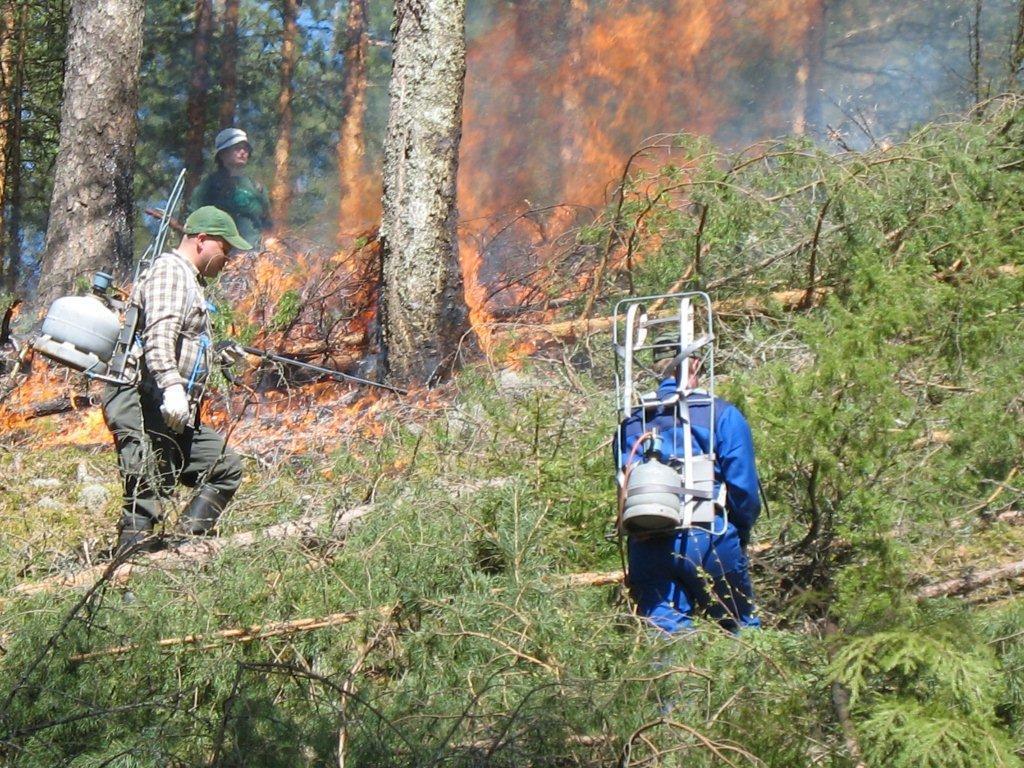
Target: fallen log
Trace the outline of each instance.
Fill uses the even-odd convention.
[[[754,297],[727,299],[714,303],[715,313],[721,315],[750,315],[767,314],[775,303],[783,310],[789,312],[820,306],[832,291],[826,287],[818,287],[810,291],[803,288],[775,292],[766,297]],[[512,334],[519,332],[543,333],[558,338],[575,338],[609,331],[614,319],[610,317],[586,318],[581,318],[545,324],[538,324],[507,322],[495,322],[491,324],[496,332]],[[1013,277],[1020,274],[1022,267],[1014,264],[1005,264],[986,270],[984,274],[994,277]],[[497,316],[507,316],[507,309]],[[936,275],[936,279],[941,279],[941,275]]]
[[[190,541],[170,549],[144,554],[118,568],[111,577],[110,584],[123,585],[136,573],[154,569],[165,569],[187,565],[198,565],[209,561],[224,549],[250,547],[262,542],[296,539],[303,541],[317,540],[320,527],[332,523],[332,515],[302,518],[272,526],[257,532],[245,532],[222,538],[203,538]],[[13,596],[29,596],[61,590],[88,588],[102,576],[108,565],[100,564],[69,574],[61,574],[38,581],[15,585],[9,592]],[[343,536],[361,518],[371,511],[372,506],[366,505],[347,510],[333,523],[331,536]]]
[[[982,588],[1024,576],[1024,559],[1004,564],[991,569],[969,573],[962,577],[924,586],[918,589],[914,595],[919,599],[928,599],[963,595]],[[563,588],[595,587],[622,584],[623,574],[621,570],[605,572],[586,572],[571,574],[561,574],[551,577],[550,583]],[[765,551],[771,548],[771,544],[764,544],[757,547],[751,547],[752,551]]]
[[[926,586],[917,591],[917,597],[921,599],[958,596],[1001,582],[1009,581],[1024,575],[1024,560],[1018,560],[989,569],[970,573],[962,577]]]
[[[995,515],[993,519],[999,522],[1003,522],[1012,525],[1017,525],[1024,521],[1024,510],[1015,509],[1011,510],[1008,510]]]
[[[61,397],[41,402],[30,407],[12,411],[12,414],[25,420],[29,420],[87,408],[96,405],[88,395],[76,395],[71,397]]]
[[[771,294],[767,300],[757,297],[723,300],[715,304],[715,312],[720,315],[753,314],[762,314],[768,312],[772,302],[776,303],[785,311],[792,311],[813,306],[819,306],[829,294],[830,290],[826,288],[817,288],[813,293],[810,303],[806,303],[807,291],[803,289],[782,291]],[[523,332],[547,334],[556,338],[572,338],[610,331],[614,322],[614,317],[601,317],[586,319],[576,319],[547,324],[511,323],[491,323],[496,332],[512,334]]]
[[[623,583],[623,574],[621,570],[603,572],[584,572],[572,574],[556,574],[545,580],[558,587],[569,588],[606,586]],[[774,544],[767,542],[751,545],[747,551],[751,554],[761,554],[773,550]]]

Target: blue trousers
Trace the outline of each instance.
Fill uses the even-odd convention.
[[[701,528],[689,528],[666,534],[631,537],[628,543],[629,587],[639,613],[661,630],[672,633],[691,628],[695,612],[703,612],[730,631],[761,626],[756,610],[746,554],[735,527],[730,522],[724,533],[715,535]]]

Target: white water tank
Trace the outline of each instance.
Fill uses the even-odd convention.
[[[44,320],[39,335],[33,342],[33,347],[42,354],[62,364],[77,370],[104,373],[119,335],[121,325],[118,316],[96,296],[63,296],[52,303]]]
[[[672,530],[681,524],[681,496],[683,487],[680,473],[653,458],[644,463],[632,466],[626,485],[626,496],[621,525],[625,534]]]

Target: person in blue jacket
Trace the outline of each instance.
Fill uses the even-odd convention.
[[[694,614],[704,612],[730,632],[760,627],[745,551],[761,507],[752,434],[743,414],[731,403],[715,397],[714,463],[715,495],[724,483],[729,522],[721,532],[694,526],[664,533],[631,534],[628,543],[628,585],[639,614],[667,634],[692,629]],[[697,387],[700,359],[677,360],[678,339],[657,339],[653,353],[656,371],[662,378],[656,397],[662,402],[678,391],[678,376],[686,369],[689,391],[687,396],[694,453],[709,453],[711,397]],[[615,448],[617,466],[622,470],[630,459],[633,443],[653,427],[662,438],[660,462],[683,457],[682,430],[673,415],[674,406],[662,406],[644,415],[638,410],[621,424]],[[632,461],[643,461],[642,452],[638,451]],[[722,528],[718,519],[714,528]]]

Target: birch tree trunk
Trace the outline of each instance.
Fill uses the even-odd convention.
[[[399,381],[429,383],[445,373],[453,359],[466,327],[467,314],[458,259],[456,185],[465,67],[465,0],[396,0],[395,11],[392,77],[389,90],[390,108],[385,144],[382,231],[384,288],[384,340],[389,370]]]
[[[44,303],[57,296],[77,277],[99,268],[129,268],[133,254],[133,212],[132,183],[137,125],[136,117],[144,3],[140,0],[73,0],[71,5],[58,152],[37,300]]]
[[[223,16],[220,77],[221,85],[221,100],[219,108],[219,118],[218,122],[221,129],[233,126],[237,102],[237,73],[239,0],[226,0]]]
[[[292,82],[296,59],[296,48],[295,44],[298,8],[298,0],[283,0],[282,9],[283,22],[281,52],[280,85],[277,108],[278,118],[278,132],[274,154],[274,177],[270,196],[271,206],[271,216],[276,226],[281,227],[286,221],[291,197],[291,188],[289,167],[293,116],[292,111]]]
[[[361,221],[361,211],[365,209],[363,197],[367,191],[361,182],[365,177],[364,159],[365,153],[365,143],[363,127],[366,109],[366,89],[368,41],[366,0],[349,0],[344,53],[344,73],[341,121],[337,151],[339,170],[340,197],[339,212],[339,233],[365,228],[367,222]]]
[[[212,27],[213,8],[211,0],[196,0],[194,7],[195,21],[192,50],[192,67],[189,82],[186,112],[186,130],[184,160],[187,171],[184,193],[185,201],[190,198],[193,189],[198,185],[203,169],[203,154],[206,117],[206,106],[209,88],[209,50]]]

